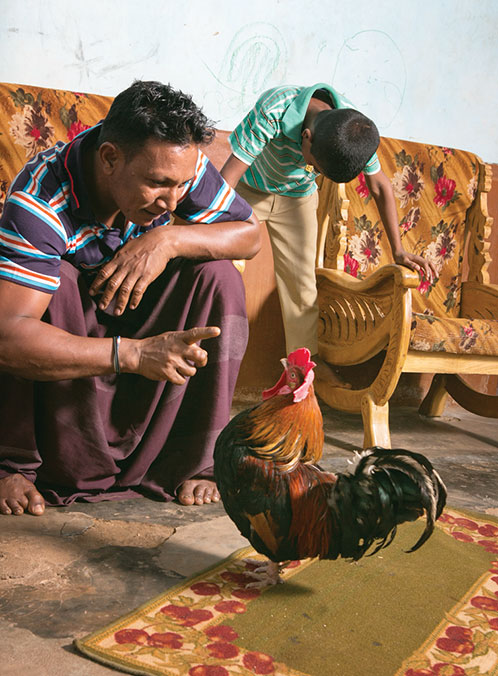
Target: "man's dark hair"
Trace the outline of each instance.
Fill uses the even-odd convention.
[[[155,81],[143,81],[137,80],[128,88],[116,96],[102,125],[98,142],[99,147],[103,142],[111,142],[120,146],[127,156],[135,154],[150,137],[184,147],[190,143],[203,144],[210,143],[216,134],[212,124],[188,95],[165,84]]]
[[[377,149],[380,141],[379,133],[375,124],[363,114],[353,109],[346,108],[320,111],[315,119],[311,147],[311,153],[322,171],[326,177],[336,182],[348,182],[358,176]]]

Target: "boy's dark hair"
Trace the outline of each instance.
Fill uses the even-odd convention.
[[[375,124],[363,114],[353,109],[346,108],[320,111],[315,119],[311,147],[311,153],[322,171],[326,177],[336,182],[346,183],[358,176],[377,149],[380,141],[379,133]]]
[[[190,96],[157,81],[143,81],[137,80],[128,88],[116,96],[102,125],[98,142],[99,147],[103,142],[112,142],[120,146],[128,157],[136,153],[150,137],[182,146],[192,143],[210,143],[216,134],[212,124],[192,100]]]

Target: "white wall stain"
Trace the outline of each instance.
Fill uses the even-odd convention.
[[[346,38],[341,46],[331,78],[331,84],[349,99],[365,114],[375,121],[381,132],[389,129],[403,103],[407,84],[407,75],[404,56],[394,39],[386,31],[374,30],[364,30]]]

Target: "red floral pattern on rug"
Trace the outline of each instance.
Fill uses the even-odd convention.
[[[451,611],[424,645],[414,655],[404,662],[403,667],[395,676],[488,676],[498,673],[498,560],[494,560],[488,570],[471,590]],[[470,519],[457,513],[447,511],[440,517],[438,524],[446,532],[459,541],[476,544],[489,552],[498,554],[498,526],[479,519]]]
[[[234,643],[239,637],[236,631],[223,623],[227,616],[245,613],[249,603],[261,596],[262,590],[250,586],[254,581],[251,572],[256,565],[239,556],[231,561],[224,567],[205,572],[187,586],[179,588],[177,595],[169,597],[168,603],[160,602],[148,604],[144,613],[134,613],[131,619],[125,618],[86,643],[92,647],[92,654],[111,653],[115,659],[115,666],[142,668],[146,672],[182,676],[252,676],[256,675],[289,676],[307,676],[301,672],[275,661],[271,655],[262,652],[247,650]],[[284,570],[281,575],[284,580],[313,561],[292,562]],[[251,561],[259,556],[249,547],[243,554],[251,556]]]
[[[248,676],[270,674],[274,676],[308,676],[275,660],[271,654],[247,649],[239,644],[237,631],[226,623],[234,615],[246,613],[248,605],[266,591],[249,586],[254,581],[250,574],[255,565],[244,558],[257,556],[251,547],[235,554],[227,561],[166,593],[104,629],[76,642],[77,647],[92,658],[121,670],[147,674],[164,674],[168,676]],[[474,544],[497,556],[489,568],[446,616],[433,633],[415,653],[405,660],[394,676],[498,676],[498,526],[482,518],[472,519],[453,511],[446,511],[436,525],[458,541]],[[282,576],[285,580],[312,564],[313,559],[300,562],[294,562],[284,569]]]

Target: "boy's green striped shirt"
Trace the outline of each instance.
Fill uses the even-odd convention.
[[[267,193],[275,193],[293,197],[299,197],[312,194],[317,188],[315,180],[317,174],[313,171],[307,171],[301,148],[301,135],[302,125],[312,94],[319,89],[325,89],[330,95],[336,108],[354,108],[351,103],[327,84],[320,83],[310,87],[280,86],[268,90],[261,95],[254,107],[230,135],[230,142],[233,154],[240,160],[250,166],[241,179],[242,183]],[[365,167],[364,172],[368,174],[377,173],[380,169],[380,163],[375,153]]]

